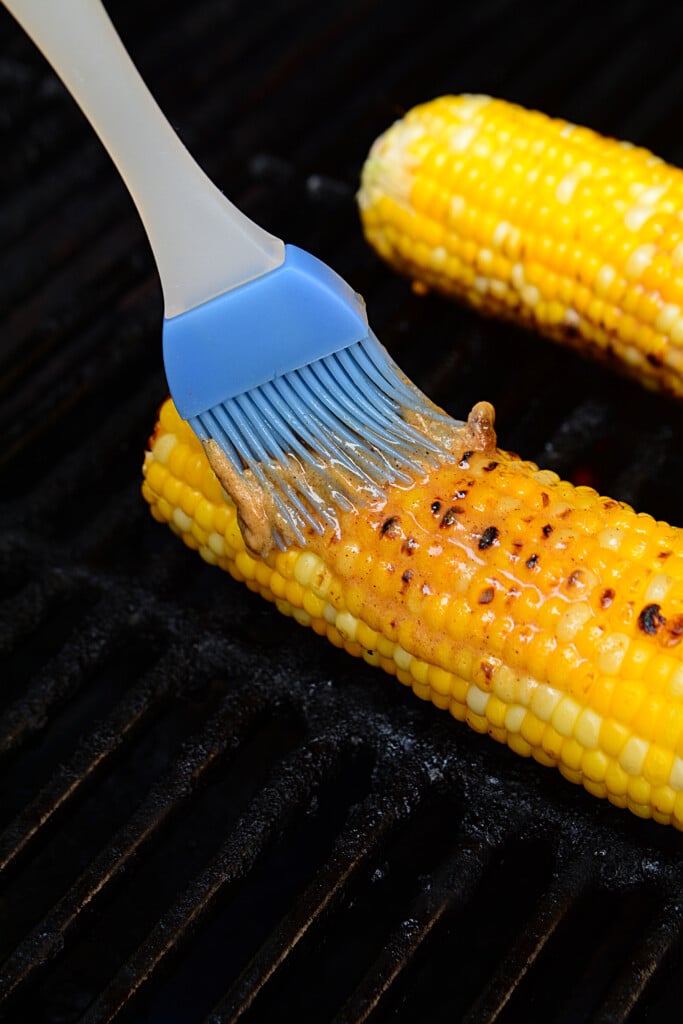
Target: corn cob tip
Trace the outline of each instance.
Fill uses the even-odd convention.
[[[377,253],[411,281],[416,292],[435,291],[466,302],[485,314],[514,320],[667,394],[683,398],[683,173],[642,147],[600,135],[591,129],[492,97],[444,96],[414,107],[374,142],[362,171],[358,202],[364,234]]]

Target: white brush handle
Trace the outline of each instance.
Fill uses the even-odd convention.
[[[225,198],[194,161],[165,118],[131,60],[99,0],[2,0],[56,71],[89,120],[114,161],[135,202],[149,238],[161,278],[167,318],[179,314],[279,266],[284,260],[284,243],[254,224]]]

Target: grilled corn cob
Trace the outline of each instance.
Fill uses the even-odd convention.
[[[467,301],[483,312],[516,320],[624,370],[648,386],[679,396],[683,395],[683,173],[644,149],[601,136],[586,128],[486,96],[445,96],[414,108],[376,141],[365,164],[358,199],[366,238],[392,266],[410,278],[418,291],[431,289]]]
[[[416,478],[412,486],[389,489],[383,501],[339,513],[338,523],[319,536],[310,531],[304,549],[296,546],[261,557],[246,547],[232,500],[223,491],[199,442],[168,400],[162,409],[145,461],[143,493],[155,518],[170,525],[186,544],[335,645],[394,675],[417,694],[523,755],[557,768],[571,781],[635,814],[683,829],[683,532],[642,514],[497,449],[490,405],[476,406],[465,427],[454,425],[447,441],[455,460]]]

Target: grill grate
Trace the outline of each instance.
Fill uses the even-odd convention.
[[[0,920],[0,1022],[47,1024],[163,1021],[258,1024],[282,1014],[314,1021],[510,1022],[529,1015],[555,1023],[669,1020],[680,1008],[683,868],[678,834],[619,812],[456,725],[379,674],[325,645],[201,562],[150,519],[139,497],[140,457],[165,387],[159,357],[160,291],[146,242],[124,190],[83,120],[9,17],[0,10],[0,134],[5,157],[0,168],[0,393],[2,512],[0,539]],[[443,91],[490,91],[643,143],[676,163],[683,160],[679,127],[683,72],[676,58],[683,8],[665,0],[624,0],[618,12],[579,0],[534,6],[530,0],[485,0],[469,5],[352,0],[336,12],[307,0],[287,4],[111,0],[111,14],[171,119],[214,178],[255,220],[331,263],[367,297],[372,324],[409,376],[458,417],[481,397],[494,401],[503,445],[680,525],[683,417],[679,408],[510,326],[483,322],[466,310],[413,296],[363,246],[352,203],[359,167],[371,141],[400,110]]]

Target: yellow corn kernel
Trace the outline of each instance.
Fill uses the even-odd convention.
[[[496,316],[510,317],[598,358],[609,349],[625,371],[652,387],[683,396],[683,249],[680,212],[683,208],[683,172],[646,151],[513,104],[482,96],[474,109],[471,96],[444,96],[414,108],[375,141],[364,167],[357,200],[367,241],[396,269],[410,278],[422,293],[433,289]],[[457,261],[440,258],[447,252],[458,253]]]
[[[294,546],[262,556],[247,549],[238,525],[236,508],[214,479],[199,441],[167,401],[163,408],[144,463],[143,494],[156,518],[167,523],[191,547],[272,602],[283,613],[352,654],[378,666],[459,720],[545,765],[556,765],[567,779],[638,814],[683,829],[683,533],[600,496],[498,450],[472,451],[460,466],[465,440],[453,429],[454,460],[428,472],[409,487],[388,487],[385,500],[358,512],[339,512],[337,529],[309,535],[304,550]],[[387,522],[404,518],[416,543],[407,551],[402,531],[386,530]],[[448,517],[443,495],[457,493],[459,513]],[[413,585],[406,587],[403,575],[409,568]],[[519,541],[530,554],[519,559]],[[668,553],[663,575],[661,553]]]

